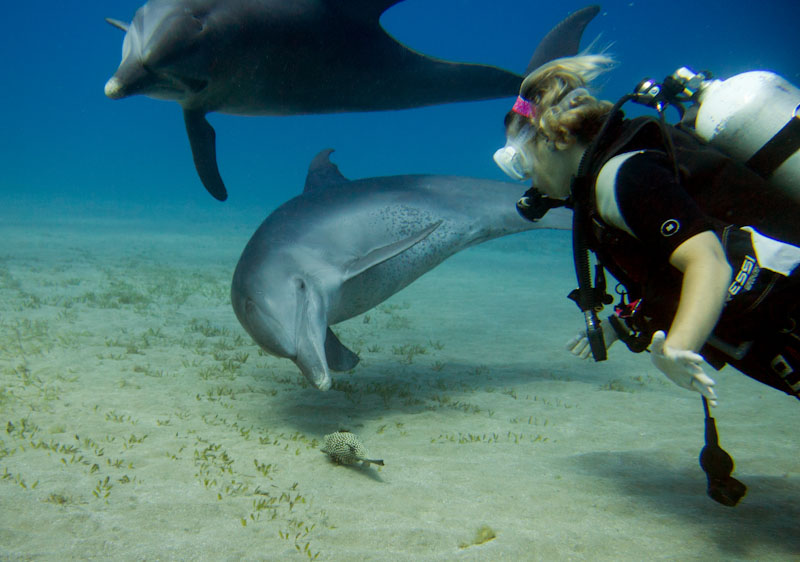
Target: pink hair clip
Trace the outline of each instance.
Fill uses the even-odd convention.
[[[512,108],[512,111],[522,116],[529,118],[535,118],[537,113],[536,108],[530,101],[524,98],[520,94],[517,98]]]

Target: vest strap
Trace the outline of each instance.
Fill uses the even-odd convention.
[[[747,166],[767,180],[780,166],[800,148],[800,115],[796,113],[794,117],[779,131],[758,151],[746,162]]]

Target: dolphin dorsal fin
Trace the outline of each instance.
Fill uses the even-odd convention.
[[[337,166],[330,161],[330,154],[335,150],[331,149],[325,149],[317,154],[310,164],[303,192],[305,193],[313,190],[330,187],[330,186],[350,182],[347,178],[342,175]]]

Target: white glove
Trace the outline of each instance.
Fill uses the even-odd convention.
[[[676,350],[665,345],[666,335],[664,331],[657,331],[652,338],[650,347],[651,359],[655,366],[677,385],[687,389],[697,391],[707,398],[711,406],[717,406],[716,395],[713,388],[716,382],[706,374],[702,366],[703,356],[688,350]]]
[[[574,336],[566,345],[566,349],[570,351],[573,355],[582,359],[588,359],[592,356],[586,329],[584,329]],[[603,321],[600,324],[603,334],[606,349],[609,349],[613,343],[619,339],[619,337],[611,322],[610,317]]]

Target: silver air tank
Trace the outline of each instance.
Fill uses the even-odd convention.
[[[694,126],[697,135],[721,151],[746,164],[777,188],[790,194],[796,200],[800,201],[800,90],[777,74],[766,71],[754,71],[742,73],[725,80],[704,80],[703,74],[697,74],[686,68],[681,68],[672,76],[687,86],[686,93],[692,92],[691,100],[695,103],[697,111]]]

